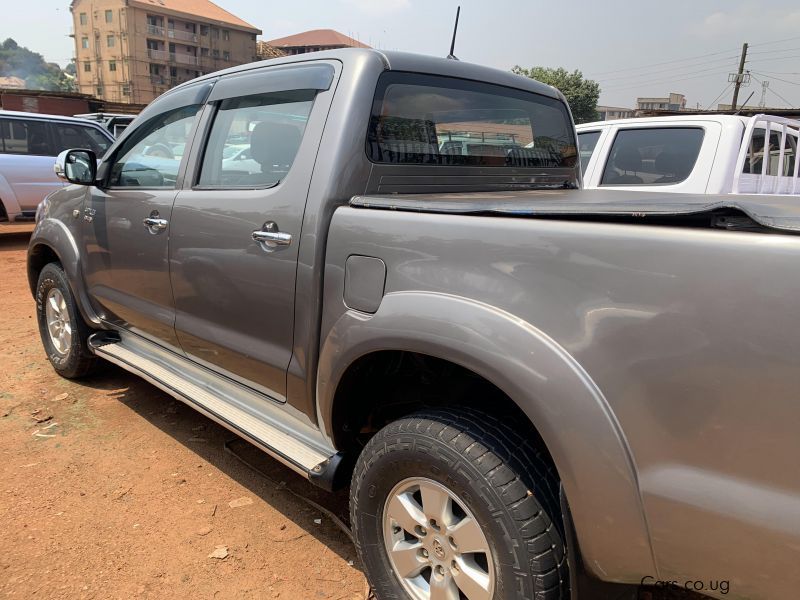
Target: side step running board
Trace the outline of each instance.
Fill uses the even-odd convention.
[[[267,398],[206,370],[187,359],[160,348],[131,334],[122,333],[122,338],[114,332],[100,332],[90,337],[89,345],[95,354],[139,376],[251,442],[287,466],[325,489],[333,489],[334,475],[343,457],[325,443],[318,431],[298,421],[287,412]]]

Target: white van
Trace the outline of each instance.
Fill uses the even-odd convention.
[[[51,115],[0,110],[0,221],[10,221],[33,220],[37,206],[49,194],[66,184],[54,174],[55,157],[63,150],[78,147],[93,150],[99,158],[114,143],[111,134],[100,125],[81,119]]]
[[[689,115],[630,119],[589,123],[576,126],[584,188],[594,188],[704,194],[763,194],[800,195],[797,154],[800,121],[765,115],[746,117],[731,115]]]

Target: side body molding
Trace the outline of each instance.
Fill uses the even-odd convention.
[[[78,308],[86,321],[101,327],[101,321],[92,307],[86,292],[86,288],[83,282],[80,259],[80,252],[73,234],[61,220],[54,218],[44,218],[35,228],[28,247],[28,278],[31,291],[34,297],[37,283],[37,275],[31,268],[31,258],[45,246],[57,255],[78,302]]]
[[[589,569],[609,581],[628,581],[638,574],[657,573],[633,460],[617,421],[604,396],[580,365],[557,343],[529,323],[497,308],[461,297],[429,292],[395,292],[386,295],[374,316],[348,310],[337,319],[326,334],[321,351],[317,384],[318,419],[330,438],[335,389],[346,370],[357,358],[379,350],[402,350],[426,354],[456,362],[491,381],[517,403],[538,430],[553,457],[568,498],[584,562]]]

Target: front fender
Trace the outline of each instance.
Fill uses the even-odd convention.
[[[29,242],[27,258],[27,273],[31,293],[35,296],[38,279],[37,257],[44,247],[56,255],[66,275],[74,296],[77,300],[78,307],[85,321],[101,327],[101,321],[93,309],[86,293],[81,270],[80,252],[77,243],[73,234],[61,220],[44,217],[36,226]]]
[[[583,560],[590,570],[606,581],[634,582],[656,570],[641,499],[634,462],[621,428],[604,396],[581,366],[556,342],[529,323],[499,309],[461,297],[426,292],[399,292],[386,294],[377,312],[371,316],[353,311],[346,312],[334,324],[322,345],[317,383],[318,417],[330,438],[335,389],[350,364],[368,353],[384,350],[401,350],[421,353],[452,361],[488,379],[517,403],[536,427],[554,460],[568,498]]]

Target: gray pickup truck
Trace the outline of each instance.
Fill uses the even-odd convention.
[[[30,243],[28,267],[43,343],[54,369],[67,378],[87,377],[102,358],[136,374],[237,433],[323,488],[350,487],[352,528],[363,567],[380,600],[497,600],[598,598],[580,590],[591,582],[678,587],[716,597],[789,599],[800,591],[800,236],[800,210],[791,200],[582,191],[574,128],[565,100],[554,88],[508,73],[446,59],[368,50],[343,50],[250,64],[199,78],[166,93],[147,107],[98,163],[90,150],[69,150],[58,158],[55,169],[72,184],[47,198]]]

